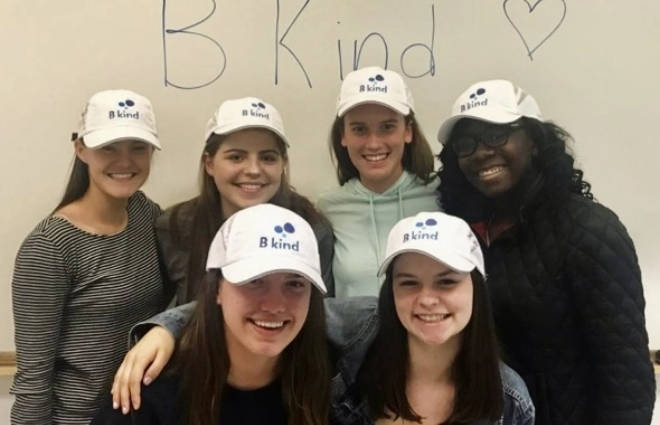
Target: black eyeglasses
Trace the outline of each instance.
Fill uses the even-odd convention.
[[[459,135],[453,138],[451,142],[452,148],[459,158],[464,158],[473,154],[476,150],[478,144],[481,143],[492,148],[499,147],[505,145],[512,133],[522,128],[522,125],[517,124],[506,126],[499,126],[490,130],[485,134],[481,135]]]

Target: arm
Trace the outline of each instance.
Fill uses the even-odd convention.
[[[180,337],[183,330],[193,314],[196,303],[193,302],[165,311],[144,322],[140,322],[131,329],[129,339],[138,343],[127,353],[115,376],[112,387],[113,409],[121,407],[124,414],[128,413],[131,405],[137,411],[140,407],[141,401],[140,396],[141,384],[148,385],[156,379],[167,364],[173,353],[176,339]]]
[[[576,218],[570,242],[572,246],[568,256],[568,274],[574,293],[583,337],[593,366],[592,383],[593,392],[588,409],[593,414],[592,423],[605,424],[649,425],[655,397],[654,376],[648,353],[648,336],[645,328],[644,301],[640,270],[633,244],[624,227],[613,213],[602,206],[594,204],[594,208],[580,214]]]
[[[69,290],[69,281],[62,254],[49,239],[39,232],[35,232],[27,238],[17,255],[12,281],[12,297],[15,328],[15,338],[17,357],[17,371],[11,391],[16,398],[11,413],[11,423],[50,424],[53,404],[52,391],[55,371],[54,371],[58,340],[64,308]]]

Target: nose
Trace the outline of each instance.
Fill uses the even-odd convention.
[[[133,160],[133,158],[131,150],[127,148],[124,145],[117,150],[117,157],[116,159],[118,163],[125,166],[131,164]]]
[[[419,295],[418,300],[421,307],[427,308],[431,308],[437,305],[439,301],[437,294],[430,288],[423,288]]]
[[[493,155],[495,151],[495,148],[491,147],[479,140],[476,145],[475,152],[471,155],[476,158],[481,157],[485,157]]]
[[[367,137],[367,141],[366,145],[367,149],[376,149],[380,148],[381,144],[381,136],[377,133],[379,132],[371,132]]]
[[[261,309],[264,311],[275,314],[284,312],[286,309],[286,298],[282,287],[278,285],[271,285],[265,293],[264,293],[261,304]]]
[[[249,175],[252,176],[259,176],[261,173],[261,164],[259,160],[260,159],[255,156],[249,156],[247,159],[245,166],[244,172]]]

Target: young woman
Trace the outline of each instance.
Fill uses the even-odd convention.
[[[412,94],[402,78],[395,72],[375,67],[366,67],[348,74],[342,84],[337,106],[337,114],[331,132],[331,141],[340,187],[321,195],[317,206],[329,218],[336,238],[333,265],[336,296],[377,295],[382,281],[375,274],[382,258],[387,233],[398,220],[421,211],[438,210],[435,192],[438,182],[434,178],[432,152],[415,118]]]
[[[453,108],[452,115],[441,127],[438,139],[445,145],[439,157],[443,165],[439,190],[445,211],[466,219],[479,235],[484,248],[490,292],[498,333],[511,365],[525,380],[536,406],[538,425],[645,424],[650,423],[655,391],[653,371],[649,358],[644,316],[644,300],[639,267],[633,244],[624,227],[613,212],[593,200],[589,184],[584,181],[566,147],[569,136],[563,129],[542,119],[538,105],[531,96],[508,81],[495,80],[476,83],[459,96]]]
[[[329,309],[328,330],[330,339],[341,354],[337,363],[339,374],[332,381],[331,423],[339,425],[398,424],[407,423],[436,424],[475,424],[530,425],[534,424],[534,408],[524,383],[515,372],[499,361],[498,349],[485,281],[483,257],[476,238],[464,221],[439,212],[423,213],[398,221],[389,234],[385,257],[378,273],[386,275],[377,304],[358,298],[334,309]]]
[[[327,328],[335,374],[331,381],[330,423],[338,425],[362,425],[395,423],[532,425],[534,421],[534,408],[524,383],[514,371],[499,361],[498,350],[484,277],[484,262],[477,240],[467,224],[458,218],[437,212],[420,214],[402,220],[391,230],[380,274],[387,274],[378,299],[372,297],[326,298]],[[189,314],[179,309],[176,321],[164,316],[158,322],[169,328],[174,336],[178,334],[180,323],[186,321]],[[154,339],[163,346],[174,345],[172,335],[162,337],[150,330],[145,339]]]
[[[164,213],[157,221],[157,232],[168,277],[177,287],[176,305],[195,300],[199,284],[203,279],[208,246],[222,223],[234,213],[246,207],[267,202],[290,209],[305,218],[313,227],[319,246],[322,274],[329,296],[333,294],[332,262],[334,239],[330,224],[306,198],[296,193],[288,181],[287,141],[281,116],[273,106],[257,98],[248,97],[224,101],[208,122],[200,168],[201,191],[199,196],[175,206]],[[131,382],[134,394],[138,392],[147,359],[139,350],[151,348],[140,344],[130,351],[118,370],[113,387],[113,404],[127,413],[130,408],[126,383]],[[158,375],[167,361],[159,361],[171,355],[171,349],[161,353],[146,374],[146,384]],[[139,408],[139,400],[133,400],[132,408]]]
[[[200,167],[201,188],[199,196],[177,205],[165,212],[157,222],[157,231],[169,277],[177,286],[177,304],[183,304],[195,299],[198,284],[202,279],[208,246],[222,223],[235,212],[245,207],[268,202],[290,209],[305,218],[313,227],[318,239],[324,280],[332,295],[333,289],[331,265],[334,241],[330,225],[306,198],[296,193],[288,182],[288,170],[287,141],[281,116],[273,106],[257,98],[247,97],[223,102],[208,123]]]
[[[143,401],[141,409],[127,417],[106,405],[92,423],[97,424],[201,425],[224,424],[323,425],[327,423],[329,387],[323,294],[327,291],[321,277],[317,243],[312,228],[304,219],[291,211],[271,204],[263,204],[240,210],[224,222],[211,244],[206,263],[207,273],[198,291],[196,310],[182,337],[174,362],[173,373],[165,375],[143,390]]]
[[[158,259],[154,223],[160,208],[138,190],[148,177],[154,148],[160,149],[152,107],[148,99],[128,90],[108,90],[94,94],[85,106],[79,132],[73,136],[75,155],[73,169],[63,198],[53,212],[38,224],[24,241],[17,255],[12,283],[13,307],[18,368],[11,391],[15,398],[11,414],[12,424],[88,424],[126,351],[125,334],[135,322],[148,318],[163,308],[164,292]]]

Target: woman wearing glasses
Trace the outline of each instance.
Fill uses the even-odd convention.
[[[439,156],[442,163],[439,192],[445,211],[465,219],[480,237],[485,254],[489,287],[496,323],[507,361],[525,380],[535,405],[537,424],[646,424],[650,422],[654,399],[654,376],[648,353],[648,338],[645,328],[644,301],[640,272],[633,244],[624,227],[613,212],[593,200],[589,184],[582,179],[582,171],[574,167],[574,159],[565,151],[570,135],[558,126],[542,119],[538,105],[532,97],[508,81],[496,80],[476,83],[459,96],[448,119],[442,125],[437,137],[444,146]]]

